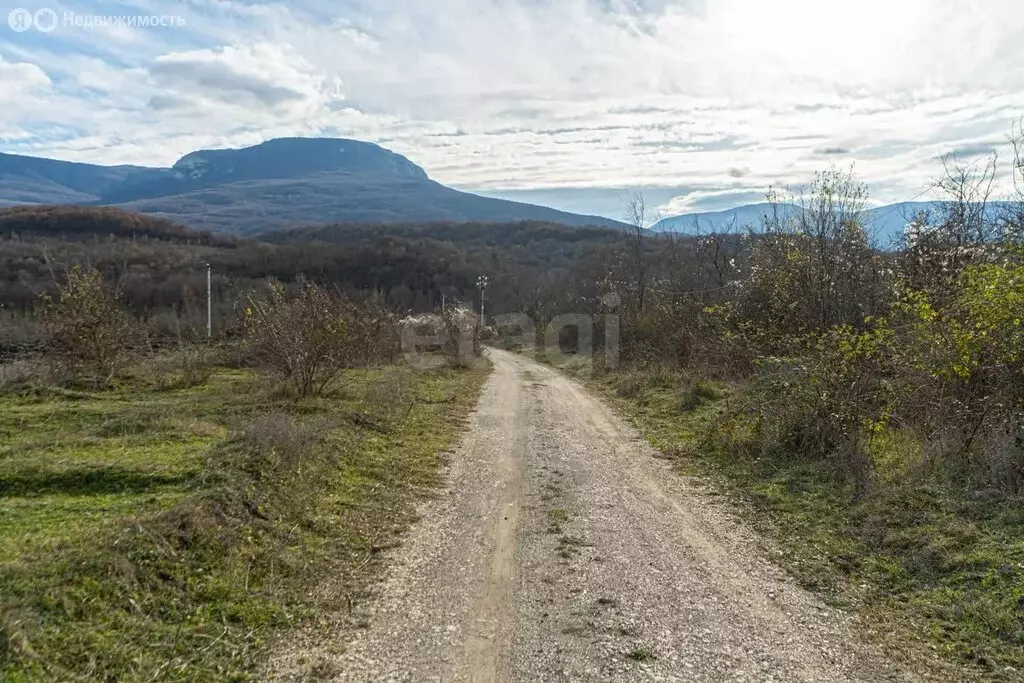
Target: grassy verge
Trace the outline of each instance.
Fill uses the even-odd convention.
[[[268,638],[332,606],[312,598],[309,591],[327,571],[358,579],[374,566],[365,559],[394,541],[410,520],[416,500],[437,483],[439,455],[453,443],[488,371],[484,370],[418,372],[404,367],[351,371],[343,388],[332,398],[295,400],[249,371],[217,367],[201,385],[175,389],[143,368],[104,391],[29,389],[0,394],[0,680],[247,680],[254,676]]]
[[[956,676],[998,680],[1020,680],[1024,672],[1024,503],[990,491],[967,494],[923,468],[921,451],[912,436],[895,432],[883,434],[871,445],[876,474],[869,490],[859,496],[830,463],[756,451],[742,410],[743,388],[694,381],[673,371],[626,371],[585,376],[578,358],[549,356],[543,359],[583,379],[637,426],[653,445],[673,459],[679,472],[711,476],[738,495],[752,523],[774,541],[788,570],[805,586],[824,595],[828,601],[859,613],[868,629],[881,640],[915,658],[929,650],[956,668]]]

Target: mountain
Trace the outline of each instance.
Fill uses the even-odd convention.
[[[651,228],[658,232],[672,232],[686,234],[702,234],[720,232],[734,227],[740,230],[750,226],[759,226],[767,215],[771,213],[771,205],[767,202],[742,206],[726,210],[714,212],[690,213],[664,218]],[[794,215],[799,208],[790,204],[781,204],[780,215]]]
[[[461,222],[495,222],[538,221],[573,226],[623,227],[618,222],[602,217],[573,214],[541,206],[483,197],[451,189],[430,179],[425,171],[407,158],[374,144],[354,140],[327,138],[279,138],[245,149],[203,150],[189,153],[168,169],[130,166],[106,167],[0,153],[0,206],[27,204],[67,204],[114,206],[184,224],[193,228],[241,234],[255,234],[282,227],[322,223]]]
[[[486,198],[452,189],[430,180],[424,181],[408,178],[383,178],[371,174],[333,172],[292,178],[236,182],[176,195],[121,203],[120,208],[169,219],[195,228],[252,235],[278,228],[313,224],[340,223],[399,223],[470,222],[503,223],[521,221],[536,221],[576,227],[588,226],[623,227],[615,221],[598,216],[582,216],[535,205]]]
[[[309,176],[334,173],[368,175],[380,179],[428,181],[426,172],[402,156],[372,144],[358,141],[308,138],[284,138],[269,141],[252,147],[236,150],[204,150],[193,152],[183,157],[170,168],[142,180],[133,179],[104,193],[101,199],[109,204],[180,195],[241,182],[305,178]]]
[[[108,167],[0,153],[0,205],[82,203],[94,201],[108,190],[126,182],[134,182],[151,170],[134,166],[116,166]]]
[[[720,232],[734,226],[740,230],[760,226],[765,216],[770,215],[771,207],[768,203],[759,203],[717,212],[693,213],[665,218],[652,227],[653,231],[691,234]],[[864,211],[864,224],[882,247],[889,247],[902,235],[905,227],[912,219],[921,213],[934,213],[942,209],[942,202],[937,201],[921,202],[902,202],[870,209]],[[779,208],[780,215],[783,219],[794,216],[801,210],[798,206],[791,204],[781,204]],[[1000,203],[994,202],[988,206],[993,218],[1000,208]]]

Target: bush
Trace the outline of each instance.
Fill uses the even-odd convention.
[[[38,316],[21,314],[7,310],[0,306],[0,359],[7,357],[16,357],[41,348],[44,340],[44,331]]]
[[[996,486],[1019,492],[1020,474],[1013,471],[1024,461],[1024,446],[1013,435],[1020,433],[1024,411],[1024,288],[1024,268],[1014,262],[964,267],[953,288],[946,291],[944,305],[934,305],[929,293],[905,289],[894,313],[891,382],[900,390],[900,399],[894,407],[894,417],[920,430],[927,443],[932,467],[948,476],[975,486]]]
[[[56,298],[46,297],[43,321],[47,337],[47,351],[71,372],[89,375],[99,384],[106,385],[127,360],[130,347],[137,335],[137,326],[120,308],[118,292],[104,281],[98,270],[75,267],[68,273],[66,281],[60,287]]]
[[[752,417],[757,451],[760,456],[791,456],[830,460],[844,476],[853,482],[858,492],[864,491],[870,483],[873,465],[867,454],[867,443],[876,431],[888,425],[893,401],[888,383],[884,381],[891,331],[881,324],[873,330],[859,332],[849,327],[838,327],[819,335],[811,335],[804,339],[804,352],[791,358],[763,358],[748,391],[746,409]]]
[[[243,327],[245,346],[253,361],[291,383],[300,396],[321,395],[333,386],[347,369],[390,359],[396,350],[394,327],[389,317],[356,304],[339,294],[331,292],[312,283],[302,283],[299,294],[289,297],[283,285],[274,283],[265,298],[248,297]]]
[[[40,376],[42,369],[38,362],[27,360],[16,360],[9,363],[0,363],[0,392],[8,392],[25,388]]]
[[[335,464],[332,457],[319,445],[333,426],[322,421],[303,423],[284,413],[272,412],[236,426],[229,442],[210,455],[204,475],[218,493],[215,498],[220,504],[241,506],[247,516],[271,520],[286,520],[293,525],[307,522],[308,512],[314,498],[311,494]]]
[[[152,375],[157,389],[161,391],[180,390],[202,385],[208,382],[213,372],[212,356],[215,350],[204,340],[179,338],[175,349],[166,353],[161,352],[157,354],[144,365],[144,369]]]
[[[679,407],[682,412],[686,412],[694,410],[707,402],[720,399],[721,395],[714,385],[706,380],[698,379],[686,382],[679,393]]]

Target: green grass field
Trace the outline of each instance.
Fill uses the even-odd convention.
[[[418,372],[403,367],[352,371],[335,396],[297,401],[252,371],[221,367],[196,387],[169,390],[141,366],[107,390],[22,389],[0,394],[0,677],[4,680],[247,680],[257,671],[269,640],[332,606],[308,595],[327,571],[345,577],[355,596],[375,566],[365,559],[395,541],[410,521],[416,500],[436,485],[441,452],[452,445],[486,375],[486,370]]]

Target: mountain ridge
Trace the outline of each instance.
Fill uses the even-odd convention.
[[[652,231],[662,233],[674,233],[691,235],[721,232],[733,226],[741,230],[753,226],[760,226],[763,217],[770,215],[771,204],[763,202],[712,212],[696,212],[667,217],[659,221],[651,227]],[[903,235],[904,228],[911,219],[923,212],[932,213],[942,208],[943,201],[935,200],[901,202],[865,209],[863,213],[864,224],[872,235],[884,246],[890,246]],[[779,205],[780,217],[785,219],[796,215],[801,209],[798,205],[784,203]],[[989,209],[997,210],[1001,202],[992,202]]]
[[[425,170],[402,155],[372,143],[342,138],[279,138],[241,149],[198,150],[185,155],[170,167],[104,166],[0,153],[0,206],[29,205],[76,205],[117,207],[175,221],[193,228],[240,234],[253,234],[296,225],[355,222],[490,222],[541,221],[573,226],[625,227],[620,222],[602,217],[570,213],[543,206],[484,197],[449,188],[429,178]]]

